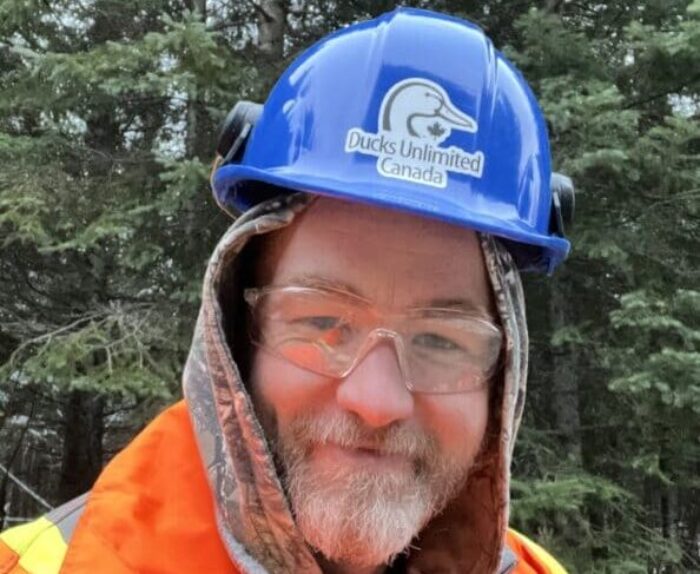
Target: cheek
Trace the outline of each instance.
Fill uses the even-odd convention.
[[[332,396],[332,388],[327,379],[299,368],[266,352],[256,349],[253,356],[251,368],[251,382],[250,389],[254,405],[262,421],[266,432],[270,432],[269,421],[274,420],[279,427],[283,428],[298,415],[322,404]]]
[[[476,456],[484,438],[488,423],[489,409],[489,393],[485,390],[476,392],[447,395],[422,395],[421,400],[421,410],[425,426],[430,429],[439,442],[445,452],[462,459],[471,460]]]

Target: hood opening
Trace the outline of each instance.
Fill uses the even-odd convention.
[[[248,388],[252,350],[249,336],[250,332],[250,315],[248,307],[243,298],[244,290],[251,287],[258,287],[257,268],[256,262],[260,259],[265,242],[264,237],[254,236],[248,241],[239,254],[222,269],[217,295],[221,307],[223,328],[227,344],[238,367],[244,385]]]
[[[289,224],[309,203],[307,194],[295,194],[260,205],[239,218],[224,236],[213,254],[205,282],[200,320],[183,384],[219,515],[223,540],[234,538],[267,572],[288,572],[319,573],[319,567],[296,527],[273,458],[248,392],[251,351],[248,335],[248,310],[242,296],[243,288],[257,286],[256,266],[272,234]],[[521,413],[527,366],[527,336],[521,286],[511,255],[491,237],[479,235],[501,324],[506,334],[500,369],[496,371],[490,398],[490,413],[484,446],[465,486],[440,515],[434,517],[415,539],[408,555],[400,559],[419,572],[461,571],[496,572],[502,552],[508,516],[508,495],[510,456]],[[241,548],[228,548],[234,561],[241,560]]]

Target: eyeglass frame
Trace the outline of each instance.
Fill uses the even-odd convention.
[[[476,314],[443,307],[415,307],[407,312],[433,311],[459,314],[463,318],[473,321],[492,330],[499,340],[499,350],[495,359],[489,368],[485,369],[481,384],[473,388],[442,391],[433,391],[416,389],[407,374],[412,371],[407,364],[407,357],[402,334],[394,329],[382,327],[375,327],[368,332],[363,343],[359,346],[351,363],[342,374],[323,372],[296,363],[277,349],[261,340],[257,340],[251,331],[251,342],[258,347],[302,369],[318,374],[342,380],[351,374],[372,348],[378,344],[378,340],[391,340],[394,345],[404,384],[410,393],[445,395],[479,391],[486,388],[499,368],[503,349],[504,334],[501,327],[488,318]],[[289,284],[273,285],[261,287],[251,287],[243,289],[243,299],[248,305],[254,321],[256,309],[261,298],[272,293],[294,291],[311,292],[341,296],[364,304],[371,308],[374,302],[365,297],[341,288],[329,287],[319,287]]]

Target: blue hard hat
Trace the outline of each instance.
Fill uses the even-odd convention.
[[[242,211],[280,191],[300,190],[409,211],[493,234],[506,242],[521,269],[552,271],[566,256],[570,248],[553,208],[549,143],[542,113],[527,83],[477,26],[460,19],[423,10],[401,8],[372,20],[346,27],[324,38],[298,57],[277,81],[259,115],[246,126],[254,126],[239,158],[229,155],[212,176],[212,185],[219,204]]]

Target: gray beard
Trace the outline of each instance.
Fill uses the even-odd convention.
[[[430,519],[440,512],[466,480],[471,461],[446,460],[439,451],[435,440],[400,426],[374,431],[368,430],[352,416],[330,419],[319,416],[308,416],[295,421],[276,445],[283,468],[284,484],[299,528],[309,545],[333,562],[363,567],[370,567],[391,563],[397,554],[408,550],[410,543]],[[370,442],[389,453],[406,455],[413,463],[410,469],[399,472],[391,472],[352,468],[318,469],[309,458],[314,444],[332,442],[345,446]]]

